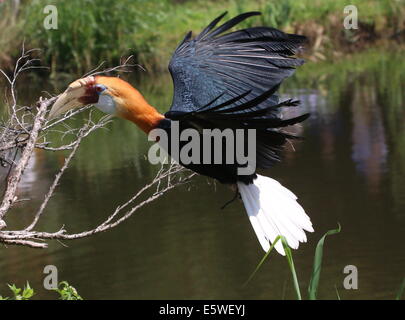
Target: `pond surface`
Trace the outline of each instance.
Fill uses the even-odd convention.
[[[335,63],[308,63],[283,85],[283,96],[302,99],[302,107],[294,113],[311,112],[312,116],[298,130],[306,139],[286,150],[284,162],[265,172],[296,193],[313,222],[315,231],[298,250],[293,252],[295,264],[304,297],[311,272],[315,247],[324,232],[342,225],[341,233],[327,238],[318,298],[336,299],[336,287],[342,299],[390,299],[394,297],[405,274],[404,236],[405,232],[405,125],[404,85],[405,81],[403,53],[387,53],[372,51]],[[224,210],[219,209],[234,193],[228,188],[198,176],[190,185],[181,186],[140,210],[127,222],[108,232],[84,239],[61,243],[54,240],[46,251],[17,247],[0,248],[0,294],[7,295],[6,283],[15,283],[21,287],[27,280],[37,291],[36,298],[55,298],[54,294],[42,289],[43,268],[50,264],[57,266],[60,280],[68,280],[85,299],[295,299],[290,272],[285,258],[274,253],[246,288],[240,287],[264,255],[241,204],[236,201]],[[66,173],[39,226],[40,230],[55,231],[64,225],[69,232],[76,232],[90,229],[105,219],[113,210],[154,177],[158,169],[144,159],[150,144],[143,133],[130,123],[117,119],[107,129],[96,132],[84,142],[73,163]],[[37,151],[20,187],[20,197],[33,199],[18,205],[7,221],[10,227],[21,227],[27,225],[66,154]],[[170,105],[172,88],[169,75],[133,81],[151,103],[163,111]],[[358,268],[358,290],[345,290],[343,268],[352,264]],[[38,94],[39,84],[31,81],[19,92],[27,102]]]

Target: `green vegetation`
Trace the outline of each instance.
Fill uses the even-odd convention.
[[[405,289],[405,277],[402,282],[400,287],[396,296],[396,300],[401,300],[403,293]]]
[[[102,60],[115,65],[122,54],[135,54],[136,60],[151,69],[165,68],[170,55],[186,30],[192,29],[196,32],[220,12],[228,10],[231,16],[244,11],[258,9],[264,12],[264,16],[251,20],[257,23],[276,26],[290,32],[303,28],[309,32],[311,24],[316,21],[312,28],[323,25],[331,27],[335,17],[341,22],[343,7],[346,1],[255,1],[255,7],[247,1],[224,1],[207,4],[201,2],[147,1],[132,0],[130,8],[111,2],[99,1],[95,9],[95,2],[71,0],[67,6],[67,1],[59,0],[58,7],[60,17],[71,17],[59,21],[60,31],[45,31],[42,27],[44,1],[32,1],[30,6],[23,5],[16,19],[12,19],[12,10],[6,3],[0,4],[0,11],[6,12],[5,19],[0,21],[0,64],[4,65],[16,58],[24,35],[26,46],[43,48],[43,64],[52,66],[52,72],[71,72],[82,73],[96,66]],[[316,64],[309,62],[292,78],[286,82],[286,87],[316,89],[318,95],[327,98],[327,112],[331,113],[343,105],[337,101],[345,99],[353,102],[349,110],[359,109],[361,118],[367,117],[367,110],[360,109],[364,105],[374,104],[380,112],[388,147],[391,151],[387,161],[390,172],[384,186],[392,193],[391,205],[400,212],[403,207],[405,165],[405,129],[403,125],[403,111],[404,99],[403,90],[405,61],[401,52],[389,52],[373,49],[366,52],[345,54]],[[116,121],[109,126],[110,131],[102,131],[85,141],[74,168],[85,173],[87,177],[122,165],[120,161],[138,161],[135,166],[140,167],[143,174],[152,168],[143,164],[137,154],[146,154],[147,146],[142,135],[125,121]],[[359,7],[360,21],[369,24],[378,33],[391,35],[399,31],[404,16],[404,1],[354,1],[350,1]],[[132,81],[152,103],[164,111],[170,105],[171,93],[167,86],[171,81],[165,73],[156,78],[148,78],[143,81]],[[334,230],[327,233],[319,242],[315,252],[313,270],[308,289],[308,299],[316,299],[319,285],[324,238]],[[286,257],[290,268],[297,297],[302,298],[291,251],[286,248],[289,253]],[[34,292],[28,285],[22,289],[13,286],[13,299],[31,298]],[[75,289],[67,284],[57,290],[61,297],[80,298]],[[141,147],[129,153],[126,144],[118,143],[123,135]],[[264,257],[249,280],[256,274],[269,255],[271,249]],[[401,299],[405,286],[405,278],[397,293],[397,299]],[[74,11],[78,6],[92,8],[79,13]],[[367,103],[358,103],[358,99],[369,99]],[[319,113],[325,112],[320,104]],[[330,35],[331,29],[323,32]],[[354,117],[353,123],[359,123]],[[336,288],[336,296],[340,298]]]
[[[13,297],[4,297],[0,296],[0,300],[29,300],[34,295],[34,291],[30,286],[28,282],[27,283],[23,289],[19,288],[16,287],[15,284],[9,285],[8,286],[12,293],[13,293]]]
[[[285,237],[281,236],[277,236],[275,240],[272,244],[268,252],[264,256],[256,267],[255,269],[243,286],[245,286],[252,280],[255,275],[259,270],[267,259],[277,242],[281,241],[286,254],[285,256],[290,268],[291,273],[296,294],[298,300],[302,300],[301,290],[299,284],[297,274],[295,270],[292,254],[291,250],[286,241]],[[308,295],[309,299],[314,300],[316,299],[316,294],[319,284],[320,275],[322,263],[323,251],[323,247],[326,236],[334,234],[339,233],[341,229],[339,224],[338,229],[328,231],[319,241],[316,248],[313,269],[312,275],[310,281],[309,280]]]
[[[313,270],[311,278],[309,283],[308,290],[308,296],[310,300],[316,300],[317,292],[319,284],[320,277],[322,264],[323,254],[323,248],[325,240],[327,236],[339,233],[341,229],[340,223],[338,229],[330,230],[324,234],[324,235],[319,241],[316,248],[314,258]],[[339,298],[338,292],[337,294],[338,298]]]
[[[23,39],[27,48],[41,48],[43,52],[43,64],[51,66],[52,73],[71,72],[82,74],[98,65],[102,61],[106,61],[110,64],[117,64],[122,56],[133,54],[137,62],[153,70],[165,69],[171,53],[186,32],[190,29],[197,32],[215,17],[224,11],[229,11],[229,17],[250,10],[259,10],[264,14],[260,17],[246,22],[244,26],[262,24],[281,28],[289,32],[298,32],[308,35],[314,43],[319,42],[323,46],[331,46],[331,42],[340,34],[352,41],[353,35],[344,31],[342,27],[343,9],[347,4],[345,0],[329,1],[304,0],[300,1],[285,0],[259,1],[233,0],[212,1],[136,0],[110,1],[104,0],[60,0],[55,3],[58,10],[58,30],[45,30],[42,24],[46,15],[43,11],[45,6],[49,1],[41,0],[23,1],[19,8],[13,9],[11,0],[0,4],[0,13],[2,17],[0,24],[0,65],[9,67],[18,55]],[[389,37],[400,32],[405,15],[405,0],[374,0],[368,1],[354,0],[349,3],[356,5],[359,13],[360,26],[366,25],[374,37]]]
[[[59,285],[57,289],[54,290],[58,293],[59,293],[61,301],[62,300],[83,300],[81,296],[78,293],[76,289],[67,282],[66,281],[62,281]]]
[[[8,285],[8,286],[11,291],[13,295],[12,297],[4,297],[0,296],[0,300],[29,300],[35,295],[34,289],[30,287],[28,281],[24,288],[19,288],[14,285],[16,284]],[[76,289],[70,285],[65,281],[59,283],[58,289],[53,290],[59,294],[59,299],[64,300],[83,300],[79,294],[78,294]]]
[[[319,241],[316,247],[314,258],[313,270],[309,281],[308,290],[308,300],[316,300],[322,266],[324,244],[326,237],[335,234],[340,233],[341,229],[340,223],[337,229],[330,230],[324,234],[324,235]],[[299,284],[297,274],[295,268],[291,250],[288,245],[286,239],[282,236],[278,236],[272,244],[268,252],[264,256],[258,264],[253,272],[243,286],[249,285],[249,283],[260,269],[272,251],[275,245],[278,241],[282,242],[284,249],[286,253],[286,259],[289,265],[296,295],[298,300],[302,300],[301,290]],[[402,296],[405,289],[405,278],[404,278],[399,289],[395,299],[400,300]],[[336,287],[335,287],[337,299],[341,300],[339,293]]]

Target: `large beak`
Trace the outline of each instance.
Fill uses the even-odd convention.
[[[91,99],[95,93],[92,92],[91,87],[95,83],[94,77],[88,77],[86,78],[77,80],[70,84],[68,88],[61,94],[54,104],[48,115],[48,119],[53,119],[60,115],[65,113],[70,110],[84,106],[84,105],[96,102]]]

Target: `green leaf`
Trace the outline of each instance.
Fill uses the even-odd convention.
[[[272,251],[276,244],[281,238],[280,236],[277,236],[272,244],[270,248],[266,253],[258,264],[255,269],[249,277],[242,286],[243,287],[245,287],[253,278],[258,271],[269,255],[271,251]]]
[[[285,251],[286,253],[286,258],[290,267],[291,272],[293,277],[294,286],[297,296],[298,300],[302,300],[301,295],[297,277],[295,269],[291,251],[286,241],[285,237],[281,236],[277,236],[272,244],[270,248],[258,264],[255,269],[244,284],[243,285],[244,288],[252,279],[261,267],[275,246],[278,241],[281,240]]]
[[[284,236],[281,236],[281,240],[286,254],[286,256],[291,272],[293,278],[294,286],[298,300],[302,300],[302,298],[298,281],[297,275],[295,269],[291,250]]]
[[[22,297],[24,300],[28,300],[29,299],[34,295],[34,291],[30,286],[28,281],[25,288],[24,286],[23,294],[22,292]]]
[[[54,290],[60,294],[60,299],[63,300],[83,300],[81,296],[79,295],[77,291],[73,286],[69,285],[69,283],[65,281],[61,282],[60,281],[58,288]]]
[[[396,296],[396,300],[401,300],[405,287],[405,278],[403,278],[403,279],[397,294]]]
[[[341,298],[336,285],[335,284],[335,289],[336,295],[338,300],[341,300]]]
[[[14,295],[18,295],[21,291],[21,289],[16,287],[15,284],[10,285],[9,283],[8,286],[13,293]]]
[[[341,231],[341,227],[338,223],[338,228],[333,230],[330,230],[324,234],[324,235],[319,241],[316,248],[315,253],[314,259],[313,270],[308,289],[309,299],[312,300],[316,300],[316,296],[319,283],[322,263],[324,242],[327,236],[339,233]]]

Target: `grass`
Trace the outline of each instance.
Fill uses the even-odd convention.
[[[263,12],[262,23],[279,28],[288,28],[297,23],[314,20],[321,24],[325,24],[331,15],[337,15],[340,19],[344,17],[343,9],[349,4],[357,7],[359,14],[359,21],[372,24],[380,17],[387,17],[396,15],[396,12],[404,10],[405,1],[387,0],[378,1],[372,0],[366,2],[362,0],[352,0],[349,2],[346,0],[336,0],[330,1],[326,0],[302,0],[298,1],[292,0],[285,0],[283,1],[260,1],[259,9]],[[239,8],[243,11],[248,9],[248,1],[239,1]],[[400,22],[396,20],[391,22],[395,23]]]
[[[329,230],[319,241],[316,248],[312,274],[309,282],[308,291],[308,298],[311,300],[316,300],[319,283],[322,264],[324,241],[327,236],[339,233],[341,229],[340,224],[337,229]],[[298,300],[302,300],[301,290],[300,288],[291,250],[288,245],[285,237],[281,236],[277,236],[275,240],[268,251],[261,260],[253,272],[243,286],[246,286],[253,278],[257,273],[267,259],[274,247],[277,242],[280,241],[282,242],[286,255],[285,256],[289,266],[294,286],[294,289]],[[339,300],[340,298],[338,294]]]
[[[292,1],[264,0],[257,1],[237,0],[208,1],[136,0],[110,1],[106,0],[60,0],[55,3],[58,10],[58,30],[45,30],[43,26],[44,15],[43,10],[48,1],[42,0],[35,0],[22,3],[16,16],[10,2],[0,2],[0,13],[3,18],[0,24],[0,65],[11,64],[18,53],[24,38],[27,48],[39,47],[43,49],[43,65],[50,65],[53,74],[64,72],[82,74],[98,65],[102,61],[106,61],[111,65],[118,63],[122,55],[135,55],[137,61],[150,69],[160,70],[166,68],[170,55],[187,30],[199,31],[216,16],[225,11],[231,16],[250,10],[258,10],[263,12],[262,16],[244,23],[244,27],[261,24],[277,27],[292,32],[309,21],[316,21],[316,27],[320,25],[326,26],[335,21],[341,22],[343,18],[343,8],[348,2],[344,0],[325,1],[313,0]],[[394,31],[401,28],[405,14],[405,0],[373,0],[369,1],[353,0],[350,3],[358,7],[360,21],[374,25],[378,23],[380,29]]]
[[[256,267],[252,274],[251,274],[247,280],[243,285],[244,288],[253,278],[267,259],[270,254],[277,243],[278,241],[282,241],[283,247],[286,253],[286,258],[290,268],[292,276],[293,276],[294,287],[297,295],[297,300],[302,300],[301,293],[298,282],[298,280],[295,269],[291,251],[284,237],[282,236],[277,236],[269,249]]]
[[[338,229],[330,230],[319,240],[315,252],[313,267],[312,275],[309,283],[308,290],[308,296],[310,300],[316,300],[320,277],[323,257],[323,250],[324,244],[326,237],[341,232],[341,227],[339,223]],[[338,292],[337,294],[338,298],[340,299]]]
[[[405,278],[403,278],[403,279],[397,294],[396,296],[396,300],[401,300],[403,293],[405,289]]]
[[[317,294],[319,285],[323,259],[324,245],[326,237],[340,233],[341,229],[340,223],[338,224],[338,228],[327,231],[319,241],[315,250],[313,267],[307,291],[309,300],[317,300]],[[291,249],[290,249],[284,236],[277,236],[268,251],[263,257],[258,264],[247,280],[243,285],[243,287],[247,286],[261,268],[263,264],[267,259],[278,241],[282,242],[286,254],[285,256],[289,266],[296,295],[298,300],[302,300],[301,290],[299,285],[298,278],[295,268]],[[396,300],[401,300],[403,293],[405,290],[405,278],[404,278],[395,297]],[[336,286],[335,289],[337,300],[342,300]]]

